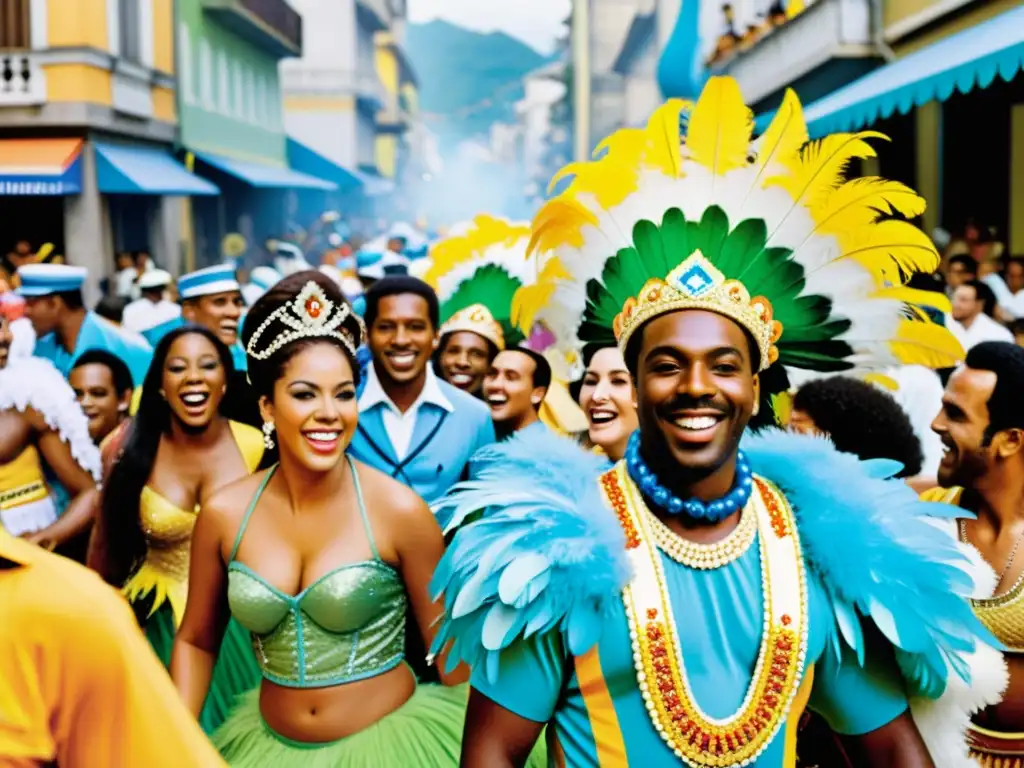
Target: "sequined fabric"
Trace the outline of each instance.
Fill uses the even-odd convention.
[[[287,595],[269,585],[244,565],[234,562],[230,564],[228,595],[233,617],[252,633],[254,653],[265,677],[278,684],[295,687],[313,687],[333,685],[378,675],[399,664],[403,657],[407,599],[401,578],[391,567],[380,561],[367,561],[344,566],[329,573],[296,596]]]

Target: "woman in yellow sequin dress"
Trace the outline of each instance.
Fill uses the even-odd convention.
[[[224,418],[218,411],[226,395],[232,365],[230,351],[207,330],[191,326],[171,331],[158,346],[144,384],[139,411],[121,439],[114,438],[105,457],[108,475],[88,563],[110,583],[123,588],[160,659],[169,665],[173,639],[184,612],[187,593],[191,534],[202,502],[220,488],[254,471],[262,458],[263,442],[259,430]],[[199,722],[208,733],[217,727],[230,709],[236,696],[257,686],[261,675],[253,660],[247,633],[232,622],[228,627],[212,686]]]

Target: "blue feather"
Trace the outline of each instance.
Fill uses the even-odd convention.
[[[433,508],[445,532],[456,532],[430,584],[434,597],[444,594],[445,616],[432,648],[436,654],[452,636],[457,638],[448,655],[449,666],[463,660],[472,667],[481,666],[488,675],[497,674],[499,653],[517,639],[560,627],[572,652],[583,653],[599,641],[601,628],[630,576],[624,536],[616,518],[604,504],[597,479],[607,467],[606,460],[582,450],[576,443],[546,431],[528,431],[479,451],[474,457],[474,479],[459,485]],[[487,514],[466,526],[465,519],[482,510]]]
[[[772,430],[745,438],[742,445],[755,472],[778,485],[794,509],[807,564],[823,585],[835,616],[828,647],[838,655],[842,642],[852,648],[862,662],[864,641],[857,616],[871,620],[897,648],[897,660],[912,694],[935,698],[944,691],[949,668],[969,683],[968,668],[961,655],[974,649],[977,641],[1000,647],[996,639],[979,623],[965,598],[974,589],[968,561],[951,532],[934,525],[934,519],[964,515],[962,509],[921,501],[902,481],[886,479],[893,467],[879,461],[861,462],[854,455],[839,453],[827,439]]]

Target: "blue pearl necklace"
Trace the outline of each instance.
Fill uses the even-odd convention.
[[[743,452],[739,451],[737,455],[735,485],[724,497],[707,503],[695,498],[683,500],[673,494],[661,484],[656,476],[640,456],[640,445],[639,432],[634,432],[629,441],[625,455],[627,467],[630,476],[645,496],[671,515],[685,514],[695,520],[711,523],[717,523],[743,509],[750,497],[753,485],[752,472]]]

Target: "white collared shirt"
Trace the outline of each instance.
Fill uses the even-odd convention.
[[[403,414],[385,392],[375,370],[375,363],[371,362],[367,367],[367,381],[358,402],[360,414],[383,402],[382,421],[398,461],[402,461],[407,455],[414,431],[419,410],[424,403],[431,403],[451,413],[455,408],[442,391],[435,373],[429,363],[426,369],[426,379],[421,393],[410,407]]]
[[[139,333],[178,317],[181,313],[181,307],[176,303],[163,299],[155,303],[146,298],[140,298],[128,304],[124,309],[122,317],[122,327],[133,332]]]
[[[968,329],[950,316],[947,316],[947,326],[961,343],[965,351],[969,351],[974,346],[985,341],[997,341],[1014,342],[1014,337],[1008,328],[999,323],[984,313],[978,313]]]

